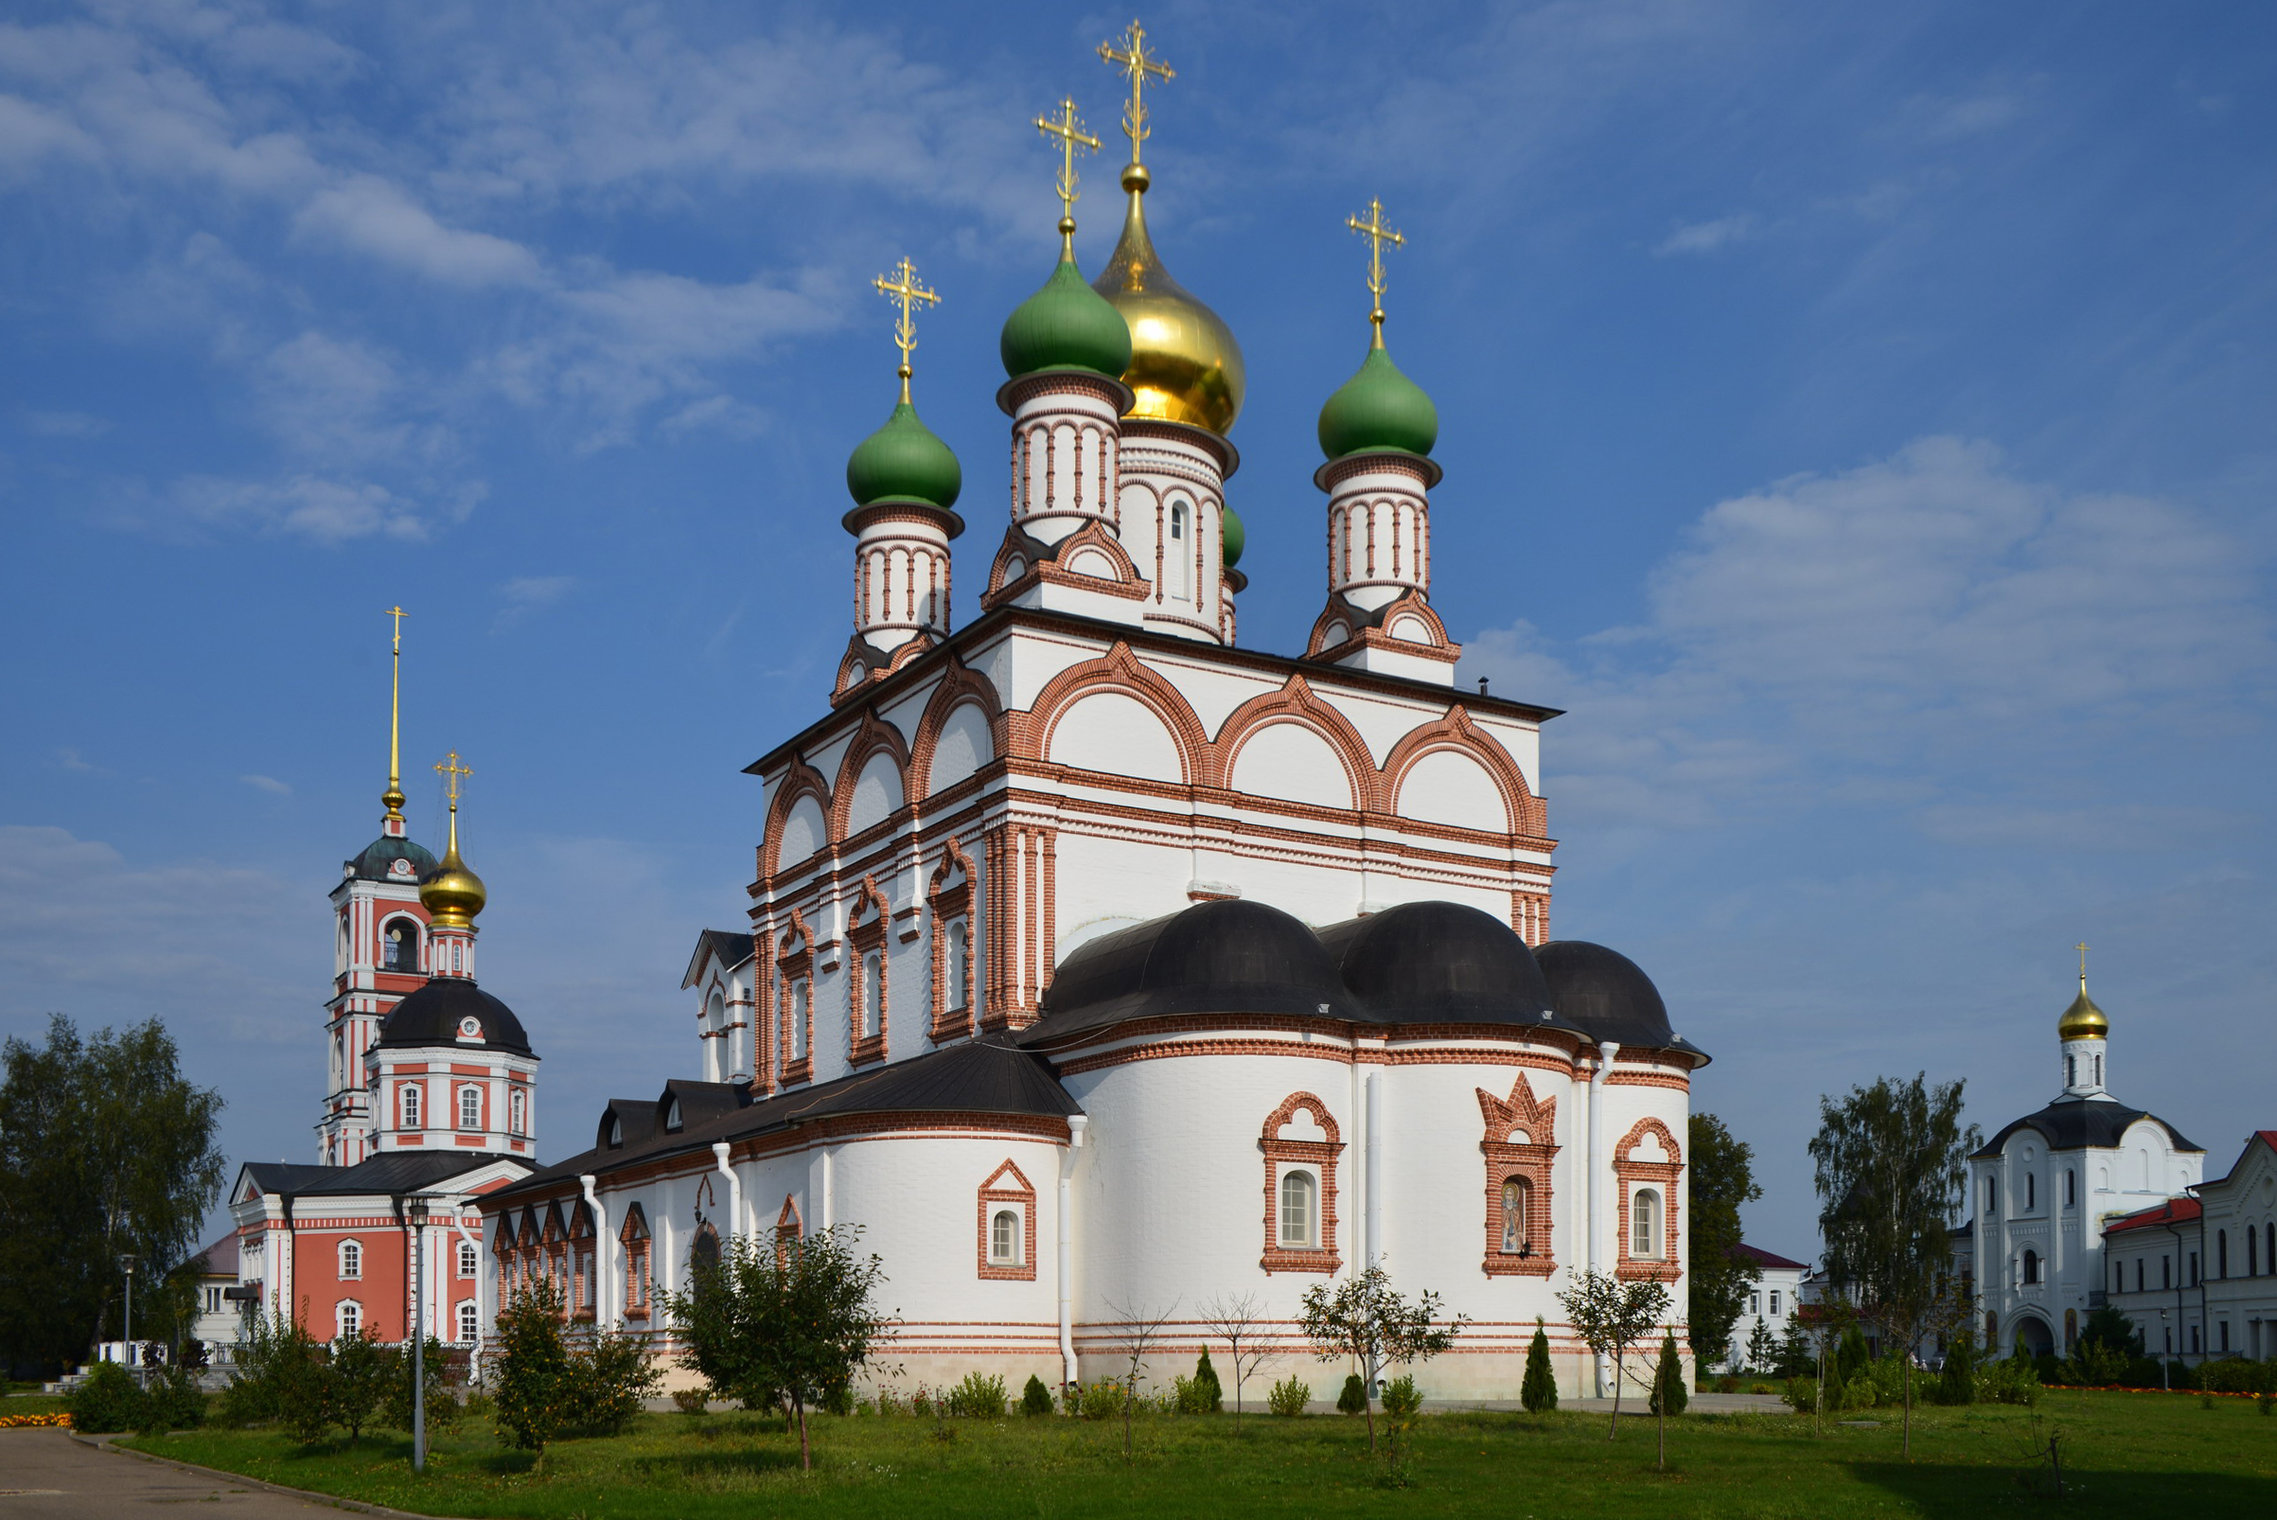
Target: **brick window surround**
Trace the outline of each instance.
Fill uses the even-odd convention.
[[[983,1279],[1035,1281],[1037,1275],[1036,1256],[1037,1225],[1035,1188],[1009,1157],[982,1184],[978,1192],[977,1211],[978,1232],[976,1245],[978,1276]],[[1001,1263],[991,1260],[991,1234],[994,1214],[1005,1204],[1015,1205],[1022,1221],[1022,1255],[1018,1263]]]
[[[778,1263],[786,1258],[790,1250],[803,1236],[803,1221],[794,1196],[787,1193],[774,1228],[774,1237]]]
[[[1259,1143],[1264,1159],[1264,1251],[1260,1262],[1265,1271],[1333,1274],[1342,1266],[1335,1244],[1337,1237],[1338,1160],[1344,1148],[1337,1125],[1324,1101],[1309,1092],[1296,1092],[1285,1099],[1264,1122]],[[1280,1178],[1292,1165],[1310,1168],[1317,1178],[1317,1247],[1287,1247],[1280,1242]],[[1301,1109],[1327,1137],[1322,1140],[1284,1138],[1281,1134]]]
[[[1618,1256],[1615,1275],[1626,1280],[1652,1279],[1673,1282],[1681,1275],[1677,1189],[1682,1170],[1681,1150],[1668,1128],[1659,1119],[1645,1118],[1633,1125],[1615,1148],[1613,1165],[1618,1180],[1617,1201]],[[1632,1202],[1639,1187],[1654,1187],[1661,1195],[1660,1254],[1642,1258],[1633,1255]],[[1656,1142],[1664,1160],[1641,1159],[1638,1154],[1650,1142]]]
[[[939,866],[930,881],[927,894],[930,917],[931,1038],[937,1043],[969,1037],[973,1031],[976,982],[973,951],[972,912],[974,866],[953,837],[946,845]],[[964,950],[961,987],[951,985],[952,962],[949,941],[952,924],[961,922]]]
[[[1485,1253],[1481,1267],[1489,1275],[1550,1276],[1556,1269],[1552,1248],[1554,1158],[1559,1148],[1554,1142],[1556,1098],[1535,1099],[1524,1074],[1520,1071],[1508,1098],[1498,1098],[1484,1089],[1475,1089],[1485,1126],[1481,1147],[1485,1168]],[[1504,1185],[1514,1180],[1522,1185],[1527,1206],[1520,1251],[1505,1250]]]
[[[628,1209],[620,1234],[626,1257],[626,1271],[624,1287],[624,1316],[629,1319],[647,1319],[649,1312],[649,1285],[650,1235],[642,1206],[635,1202]]]
[[[873,878],[864,880],[857,894],[848,925],[848,1033],[850,1065],[858,1066],[882,1060],[886,1057],[890,1008],[887,939],[888,907]],[[874,994],[878,1018],[876,1032],[864,1034],[864,1015]],[[870,987],[873,957],[876,988]]]
[[[812,934],[794,909],[790,926],[778,939],[770,1001],[774,1002],[777,1064],[783,1086],[812,1081],[814,1034],[814,959]],[[792,1028],[793,986],[803,983],[805,993],[805,1042],[803,1052],[794,1050]]]

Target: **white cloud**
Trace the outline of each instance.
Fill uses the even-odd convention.
[[[371,480],[335,479],[303,474],[274,482],[201,476],[186,477],[172,485],[159,510],[129,514],[129,520],[166,528],[187,525],[211,529],[246,529],[303,538],[327,545],[375,536],[407,541],[424,540],[434,520],[459,514],[431,512]]]
[[[1709,253],[1753,237],[1758,223],[1751,213],[1741,213],[1706,221],[1679,225],[1654,251],[1661,256],[1689,253]]]
[[[68,772],[87,774],[108,774],[85,759],[78,749],[67,747],[59,747],[53,753],[53,762],[59,768]]]
[[[258,774],[246,774],[239,777],[241,782],[258,790],[277,796],[286,796],[292,793],[291,785],[272,777]]]
[[[295,229],[303,235],[325,239],[442,283],[462,286],[527,285],[539,282],[542,272],[539,260],[522,245],[496,235],[446,226],[399,186],[370,175],[356,175],[317,193],[296,214]]]
[[[494,620],[494,627],[503,628],[519,622],[558,602],[577,585],[576,577],[567,575],[517,577],[506,582],[500,588],[501,606]]]

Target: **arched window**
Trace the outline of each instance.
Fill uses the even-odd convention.
[[[2035,1250],[2027,1247],[2022,1254],[2022,1284],[2027,1285],[2037,1285],[2040,1280],[2040,1260]]]
[[[1280,1241],[1283,1246],[1310,1247],[1315,1244],[1317,1183],[1309,1171],[1292,1170],[1284,1174],[1280,1186]]]
[[[2097,1055],[2093,1058],[2093,1085],[2099,1087],[2103,1086],[2103,1079],[2104,1059],[2102,1055]]]
[[[1502,1253],[1514,1255],[1530,1254],[1526,1244],[1526,1234],[1530,1186],[1524,1178],[1512,1178],[1505,1181],[1501,1190],[1502,1223],[1501,1246]]]
[[[810,1054],[810,984],[805,975],[786,979],[782,1001],[787,1010],[788,1040],[791,1061],[805,1060]]]
[[[2026,1184],[2026,1213],[2036,1210],[2036,1173],[2028,1173],[2025,1178]]]
[[[338,1277],[343,1280],[361,1279],[362,1247],[358,1241],[347,1240],[341,1242],[338,1248]]]
[[[405,1084],[400,1090],[401,1127],[406,1130],[421,1128],[421,1088],[416,1084]]]
[[[471,1298],[459,1302],[456,1312],[457,1318],[457,1338],[459,1342],[470,1344],[479,1339],[480,1325],[479,1304]]]
[[[994,1265],[1020,1265],[1021,1241],[1020,1219],[1017,1211],[1007,1208],[996,1211],[991,1220],[990,1259]]]
[[[474,1279],[479,1271],[479,1251],[473,1242],[463,1240],[457,1243],[456,1260],[456,1275],[461,1279]]]
[[[1165,551],[1165,568],[1169,594],[1183,600],[1191,597],[1188,534],[1188,508],[1183,502],[1172,505],[1169,516],[1168,541]]]
[[[1633,1198],[1631,1212],[1631,1256],[1641,1258],[1654,1258],[1660,1255],[1661,1196],[1656,1189],[1646,1188],[1638,1191]]]
[[[970,978],[970,934],[969,919],[960,916],[950,920],[947,926],[947,953],[945,981],[946,1006],[953,1011],[965,1011],[969,1005],[968,985]]]
[[[2067,1055],[2065,1059],[2066,1073],[2065,1081],[2067,1087],[2076,1087],[2078,1083],[2078,1057]]]
[[[2248,1277],[2260,1275],[2258,1260],[2258,1233],[2249,1227],[2244,1233],[2247,1250],[2246,1272]]]
[[[418,970],[418,929],[415,921],[405,918],[397,918],[389,921],[383,932],[383,969],[392,972],[415,974]]]
[[[2217,1277],[2225,1278],[2229,1277],[2228,1247],[2226,1230],[2217,1231],[2216,1241]]]
[[[482,1090],[476,1086],[469,1085],[461,1088],[458,1095],[458,1127],[463,1130],[478,1130],[482,1128]]]
[[[864,1038],[874,1038],[882,1032],[884,1023],[884,984],[882,952],[872,951],[861,957],[862,1001],[860,1031]]]
[[[2076,1207],[2076,1174],[2075,1170],[2067,1169],[2064,1174],[2064,1206],[2068,1209]]]
[[[1997,1217],[1999,1212],[1999,1189],[1997,1176],[1988,1175],[1985,1180],[1985,1210],[1988,1217]]]
[[[527,1094],[520,1090],[515,1090],[509,1096],[510,1132],[518,1136],[524,1136],[528,1134],[527,1117]]]
[[[336,1304],[336,1333],[339,1337],[350,1338],[358,1336],[362,1329],[361,1305],[352,1299],[343,1299]]]

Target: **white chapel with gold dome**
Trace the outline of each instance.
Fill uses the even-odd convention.
[[[876,283],[898,307],[899,397],[847,463],[856,614],[843,657],[809,724],[771,736],[757,760],[749,923],[698,935],[684,985],[695,1010],[691,1075],[581,1120],[568,1158],[480,1195],[484,1313],[532,1274],[560,1274],[579,1318],[669,1338],[655,1293],[730,1239],[855,1226],[883,1261],[900,1319],[886,1358],[931,1385],[976,1368],[1053,1383],[1111,1372],[1132,1314],[1169,1315],[1164,1362],[1191,1363],[1210,1300],[1252,1293],[1291,1351],[1303,1290],[1374,1263],[1471,1318],[1454,1352],[1415,1371],[1428,1394],[1514,1397],[1536,1318],[1546,1319],[1568,1390],[1598,1383],[1554,1296],[1580,1267],[1664,1281],[1685,1302],[1688,1085],[1706,1055],[1679,1036],[1646,973],[1612,949],[1551,937],[1552,840],[1540,776],[1544,706],[1455,688],[1456,647],[1430,597],[1435,533],[1462,547],[1477,495],[1435,505],[1437,412],[1385,346],[1383,254],[1400,241],[1374,203],[1359,219],[1374,297],[1354,376],[1322,400],[1317,473],[1327,550],[1320,612],[1303,650],[1267,653],[1237,642],[1242,526],[1229,497],[1246,375],[1232,328],[1170,276],[1147,218],[1149,105],[1170,73],[1137,25],[1100,51],[1126,81],[1123,231],[1103,270],[1087,282],[1074,255],[1075,154],[1094,147],[1068,101],[1038,123],[1061,158],[1060,261],[1001,329],[1011,464],[998,509],[975,513],[956,454],[919,419],[910,354],[930,291],[908,259]]]

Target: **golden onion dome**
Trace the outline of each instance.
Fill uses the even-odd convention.
[[[2078,994],[2059,1020],[2059,1038],[2066,1041],[2078,1039],[2106,1039],[2109,1028],[2107,1017],[2089,997],[2084,976],[2080,980]]]
[[[480,878],[466,866],[460,856],[456,834],[455,807],[451,814],[450,834],[446,853],[435,869],[422,880],[419,895],[434,924],[448,928],[468,929],[486,904],[486,890]]]
[[[1151,179],[1143,164],[1126,165],[1120,182],[1129,195],[1126,221],[1118,243],[1093,288],[1121,313],[1131,333],[1131,358],[1122,378],[1136,396],[1130,417],[1189,424],[1224,436],[1239,414],[1245,391],[1245,366],[1238,342],[1221,317],[1169,277],[1151,243],[1143,212],[1143,198]]]

